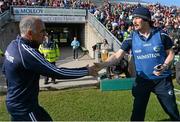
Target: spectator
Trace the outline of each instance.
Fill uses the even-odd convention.
[[[95,58],[95,53],[97,46],[96,44],[92,46],[93,52],[93,58]]]
[[[55,41],[54,40],[50,40],[50,37],[49,39],[47,35],[45,41],[43,41],[43,43],[39,46],[39,50],[42,55],[43,53],[44,58],[52,64],[55,65],[56,61],[59,59],[60,53],[59,48]],[[47,76],[46,75],[44,84],[48,84],[49,77]],[[55,84],[56,84],[55,79],[54,77],[51,77],[51,81]]]
[[[104,61],[108,58],[108,54],[111,49],[111,47],[108,43],[106,39],[104,39],[102,44],[101,45],[101,55],[102,61]]]
[[[78,52],[80,45],[80,43],[77,39],[77,37],[74,37],[74,39],[71,43],[71,45],[73,49],[73,58],[74,60],[78,60]]]

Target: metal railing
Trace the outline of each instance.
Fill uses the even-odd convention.
[[[121,43],[108,29],[99,21],[89,12],[88,13],[88,21],[93,27],[94,28],[95,28],[98,33],[103,37],[106,39],[107,39],[108,43],[111,45],[112,45],[113,52],[114,51],[116,51],[120,49],[121,47]]]
[[[10,11],[8,10],[6,11],[1,14],[0,15],[0,27],[5,26],[3,25],[7,24],[10,19]]]

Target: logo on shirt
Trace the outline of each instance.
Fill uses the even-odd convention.
[[[143,44],[144,47],[147,47],[153,45],[150,43],[146,43],[148,44]]]
[[[13,63],[14,57],[10,56],[8,52],[6,50],[5,55],[6,59],[10,62]]]
[[[143,51],[141,49],[137,49],[136,51],[135,49],[135,53],[141,53]]]
[[[159,52],[160,51],[160,47],[157,46],[152,49],[156,52]]]
[[[149,54],[141,55],[137,56],[137,58],[138,60],[149,59],[160,57],[160,54],[158,53],[151,53]]]
[[[169,91],[168,92],[169,95],[173,95],[173,91],[171,90]]]

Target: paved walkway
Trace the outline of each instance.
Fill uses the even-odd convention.
[[[43,76],[41,76],[40,83],[40,89],[42,90],[55,89],[53,90],[60,89],[64,89],[76,87],[82,87],[94,85],[97,83],[97,78],[95,78],[91,76],[86,76],[81,78],[75,79],[70,79],[62,80],[56,79],[57,84],[50,83],[46,85],[44,85],[44,80]],[[61,56],[59,61],[57,61],[56,65],[59,67],[80,67],[88,65],[92,65],[95,60],[91,58],[87,55],[83,55],[82,51],[81,53],[80,51],[80,57],[78,61],[74,61],[72,55],[72,49],[70,47],[66,47],[61,49]],[[5,80],[1,74],[0,89],[0,91],[6,91],[6,85]]]

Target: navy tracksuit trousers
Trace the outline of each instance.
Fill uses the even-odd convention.
[[[145,117],[146,108],[150,97],[150,94],[151,92],[155,93],[161,105],[164,110],[169,116],[171,120],[180,120],[179,113],[176,102],[176,100],[174,92],[174,88],[173,86],[171,77],[155,80],[150,80],[144,79],[140,77],[137,77],[132,89],[132,93],[134,97],[134,101],[132,114],[131,117],[131,121],[143,121]]]
[[[73,50],[73,59],[78,59],[78,48],[74,49]]]
[[[45,109],[40,106],[37,106],[35,110],[27,113],[21,114],[16,114],[10,113],[11,115],[11,121],[34,121],[32,122],[41,121],[53,121],[51,117],[46,111]]]

